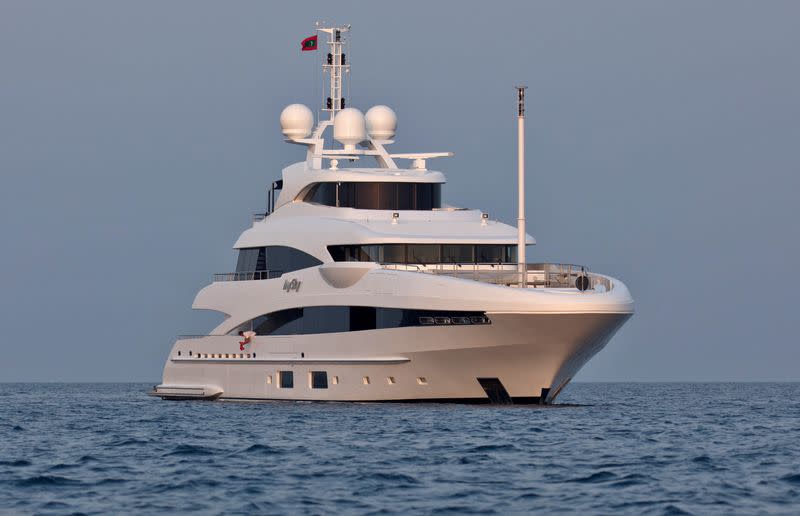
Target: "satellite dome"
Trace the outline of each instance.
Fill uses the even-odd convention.
[[[358,109],[352,108],[345,108],[336,114],[334,121],[333,135],[335,139],[344,145],[345,149],[350,150],[354,150],[356,144],[362,142],[367,138],[366,133],[365,117]]]
[[[306,106],[302,104],[292,104],[284,108],[280,116],[280,121],[282,133],[289,139],[301,139],[310,135],[314,124],[314,117],[312,111]]]
[[[370,137],[377,140],[386,140],[391,139],[395,135],[397,127],[397,117],[394,111],[386,105],[378,105],[369,109],[366,114],[366,126]]]

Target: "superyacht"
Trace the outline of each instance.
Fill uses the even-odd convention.
[[[427,168],[433,159],[453,156],[448,152],[393,153],[389,149],[398,126],[395,111],[381,104],[363,112],[348,106],[343,87],[350,68],[347,45],[350,26],[330,27],[317,25],[316,34],[302,42],[302,51],[317,51],[320,44],[325,95],[316,126],[312,110],[299,103],[284,108],[279,121],[286,142],[307,148],[304,160],[286,167],[268,189],[267,210],[258,214],[234,244],[238,257],[235,271],[219,274],[196,295],[192,308],[224,313],[225,319],[207,335],[178,337],[166,359],[162,381],[150,394],[166,399],[360,401],[445,401],[479,403],[551,404],[584,364],[601,350],[634,312],[632,296],[621,281],[572,264],[528,263],[525,251],[536,241],[524,231],[524,87],[518,87],[519,218],[517,228],[491,219],[486,212],[443,204],[444,173]]]

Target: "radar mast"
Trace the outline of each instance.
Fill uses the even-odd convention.
[[[323,62],[323,71],[327,73],[328,96],[323,102],[323,110],[330,113],[329,119],[323,120],[321,115],[314,130],[313,112],[303,104],[291,104],[280,113],[281,129],[287,142],[308,147],[306,163],[310,170],[322,170],[324,160],[329,160],[329,170],[338,170],[339,160],[355,161],[364,156],[374,157],[380,169],[398,170],[395,159],[411,160],[410,170],[426,171],[426,159],[452,156],[453,152],[389,153],[385,146],[393,143],[397,125],[397,117],[392,109],[384,105],[373,106],[365,116],[360,110],[347,106],[343,88],[343,77],[350,72],[350,65],[344,50],[349,47],[349,42],[345,35],[351,31],[351,25],[329,26],[323,22],[316,22],[316,32],[327,33],[329,50]],[[344,146],[340,149],[326,148],[325,131],[333,127],[333,138]],[[315,44],[310,50],[318,49]]]
[[[344,35],[350,31],[351,25],[349,24],[338,27],[326,27],[318,21],[316,31],[328,34],[328,52],[323,67],[328,76],[328,96],[323,103],[323,111],[330,112],[330,121],[334,120],[336,112],[346,108],[346,101],[343,91],[343,75],[349,73],[350,69],[344,49],[348,39]]]

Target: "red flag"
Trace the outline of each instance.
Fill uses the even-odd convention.
[[[301,51],[313,51],[317,50],[318,46],[318,36],[314,35],[306,38],[301,42]]]

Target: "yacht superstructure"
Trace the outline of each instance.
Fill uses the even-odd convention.
[[[382,401],[453,401],[507,403],[550,403],[581,368],[633,314],[633,301],[623,282],[573,265],[524,262],[524,248],[536,242],[524,232],[524,198],[521,202],[520,229],[490,219],[485,212],[444,205],[441,200],[445,176],[427,167],[431,159],[451,156],[450,152],[392,153],[388,150],[398,125],[392,109],[378,105],[364,113],[346,106],[342,79],[350,67],[345,48],[349,26],[316,28],[329,41],[324,65],[329,89],[322,110],[327,116],[314,127],[314,115],[308,107],[293,103],[281,113],[281,126],[287,142],[306,147],[306,160],[288,166],[270,188],[268,207],[237,240],[238,260],[235,272],[219,274],[196,295],[192,308],[220,311],[227,318],[207,335],[177,338],[165,363],[162,382],[151,394],[170,399]],[[374,159],[373,168],[354,165]],[[520,90],[520,118],[524,92]]]

